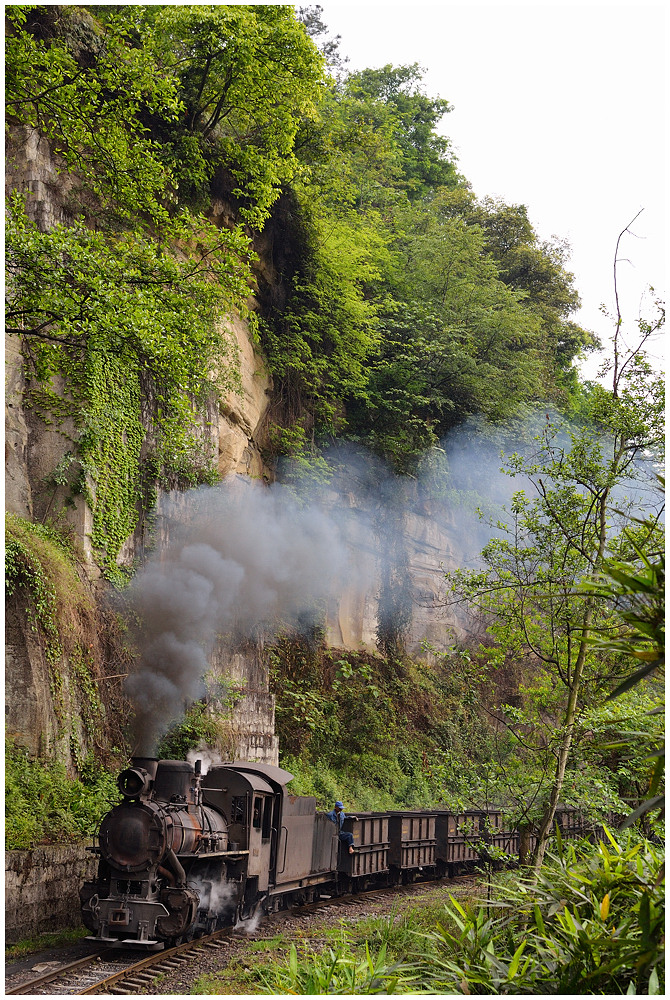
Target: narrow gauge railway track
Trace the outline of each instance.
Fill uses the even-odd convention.
[[[132,988],[125,988],[125,983],[137,988],[150,982],[162,972],[175,969],[188,960],[199,947],[221,947],[220,939],[232,935],[233,928],[225,928],[210,935],[137,959],[138,954],[136,950],[105,949],[63,966],[5,991],[5,995],[80,995],[106,993],[132,994]]]
[[[97,952],[5,991],[6,995],[133,995],[136,991],[149,986],[158,975],[177,970],[179,966],[197,958],[204,951],[225,951],[234,933],[234,928],[227,927],[208,935],[144,957],[139,961],[129,961],[137,956],[137,952],[107,949]],[[347,909],[391,895],[409,896],[420,886],[461,884],[476,881],[476,876],[466,875],[448,879],[444,878],[384,888],[319,900],[272,914],[269,919],[274,923],[284,918],[305,915],[330,907]]]

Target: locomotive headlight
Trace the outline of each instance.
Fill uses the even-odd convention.
[[[149,791],[151,778],[147,771],[141,768],[126,768],[119,776],[117,780],[117,786],[123,795],[127,798],[137,798]]]

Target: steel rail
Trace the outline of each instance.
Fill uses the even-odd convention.
[[[108,994],[111,987],[117,987],[150,969],[156,967],[156,975],[160,974],[160,965],[171,963],[177,957],[191,953],[205,947],[216,947],[217,940],[232,936],[236,928],[229,926],[212,933],[151,954],[119,971],[103,978],[81,990],[74,991],[68,995],[85,995]],[[462,875],[449,878],[424,879],[420,882],[373,888],[360,892],[318,899],[311,902],[290,907],[285,911],[277,911],[265,916],[276,918],[283,913],[287,915],[303,913],[333,905],[341,905],[391,893],[409,894],[413,888],[435,883],[450,884],[475,879],[475,875]],[[85,969],[97,961],[118,961],[121,953],[119,949],[105,948],[5,991],[5,995],[35,994],[36,990],[61,978]]]
[[[84,967],[92,962],[107,956],[111,953],[111,949],[105,949],[86,956],[43,974],[39,977],[35,977],[18,986],[11,989],[5,989],[5,995],[18,995],[31,993],[34,989],[47,984],[53,981],[63,974],[71,972]]]

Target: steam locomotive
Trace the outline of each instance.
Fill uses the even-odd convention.
[[[200,763],[133,757],[132,766],[121,773],[117,783],[124,800],[103,818],[94,852],[99,856],[97,878],[84,883],[80,891],[82,919],[94,940],[112,945],[157,949],[253,916],[260,909],[266,912],[343,893],[463,871],[485,858],[516,855],[519,833],[506,829],[501,811],[491,810],[454,813],[446,810],[367,813],[345,819],[345,830],[353,834],[355,853],[339,849],[338,831],[327,815],[317,813],[315,798],[291,795],[286,788],[293,775],[277,766],[241,761],[213,767],[203,776]],[[581,816],[568,808],[556,814],[566,836],[582,834]]]

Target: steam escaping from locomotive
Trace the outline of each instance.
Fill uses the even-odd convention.
[[[224,763],[223,759],[219,753],[208,748],[190,750],[186,755],[186,761],[194,767],[198,760],[200,763],[200,772],[203,777],[207,774],[211,767],[220,765]]]
[[[340,590],[345,576],[354,581],[360,572],[345,541],[343,527],[337,513],[315,502],[300,505],[289,490],[276,486],[264,490],[233,477],[215,488],[204,488],[168,501],[162,510],[167,539],[134,578],[128,594],[138,624],[135,639],[140,654],[136,670],[127,678],[126,691],[135,708],[138,752],[150,754],[165,727],[183,712],[185,704],[201,696],[213,646],[220,635],[235,641],[273,637],[282,628],[306,631],[323,621],[325,603]]]

